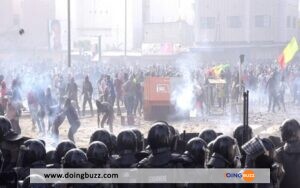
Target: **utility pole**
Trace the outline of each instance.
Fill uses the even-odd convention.
[[[127,54],[127,0],[125,0],[125,31],[124,46],[124,55],[126,58]]]
[[[248,138],[248,134],[249,130],[248,132],[249,126],[248,122],[249,116],[249,92],[248,90],[245,92],[243,92],[243,136],[242,143],[244,144],[249,141],[250,138]]]
[[[242,83],[243,85],[242,81],[243,75],[242,76],[243,72],[243,67],[242,69],[243,66],[245,55],[243,54],[240,55],[239,70],[239,92],[242,92]]]
[[[102,45],[101,44],[102,40],[102,36],[100,36],[102,35],[98,36],[98,51],[99,57],[98,55],[99,60],[98,58],[99,65],[101,63],[102,49]]]
[[[71,25],[70,21],[71,23],[70,8],[70,0],[67,0],[67,10],[68,8],[67,12],[68,16],[67,14],[68,30],[68,66],[70,69],[71,65]]]

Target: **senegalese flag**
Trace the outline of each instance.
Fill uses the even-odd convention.
[[[223,70],[230,66],[229,64],[220,64],[222,65],[214,66],[212,69],[212,71],[215,76],[219,76]]]
[[[278,58],[278,60],[279,66],[282,68],[280,69],[284,69],[287,65],[293,58],[299,49],[298,45],[297,40],[294,36],[289,43],[285,48],[281,55]]]

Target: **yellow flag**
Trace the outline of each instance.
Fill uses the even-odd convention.
[[[285,64],[289,63],[292,60],[296,53],[299,49],[297,41],[295,37],[294,36],[286,47],[283,52]]]

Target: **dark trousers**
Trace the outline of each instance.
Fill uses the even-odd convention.
[[[121,94],[117,94],[116,99],[117,110],[117,114],[120,115],[121,113],[120,102],[122,101],[121,97],[122,99]]]
[[[70,127],[68,132],[68,136],[69,140],[73,141],[75,144],[74,135],[77,131],[80,126],[80,123],[81,122],[77,121],[75,122],[71,124],[70,123]]]
[[[275,112],[275,108],[276,106],[280,107],[279,105],[278,98],[275,94],[271,93],[270,93],[268,97],[269,102],[268,107],[268,111],[269,111],[271,110],[271,106],[272,106],[272,112]]]
[[[85,115],[85,111],[86,103],[88,102],[90,110],[91,110],[91,114],[93,115],[93,107],[91,98],[89,97],[84,96],[83,103],[82,109],[83,108],[82,114]]]
[[[127,115],[132,115],[134,106],[134,96],[125,96],[124,98],[124,102],[127,113]]]
[[[40,133],[45,133],[45,128],[44,117],[38,117],[37,123],[39,130]]]
[[[142,94],[140,94],[136,96],[135,100],[134,111],[135,116],[138,108],[138,110],[140,111],[138,111],[141,116],[141,112],[143,107],[143,98]]]
[[[109,126],[109,129],[112,134],[113,130],[113,121],[114,115],[112,114],[105,113],[101,121],[101,129],[102,127],[103,129],[106,122]]]
[[[109,97],[109,102],[112,106],[113,107],[114,107],[114,103],[115,103],[116,96],[112,95],[110,96]]]

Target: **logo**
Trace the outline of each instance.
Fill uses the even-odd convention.
[[[168,85],[166,84],[157,84],[157,85],[156,89],[157,93],[168,93],[169,91]]]
[[[253,170],[244,170],[243,172],[237,173],[225,173],[225,178],[230,179],[241,179],[248,183],[252,183],[250,182],[254,181],[255,177],[255,174]]]

